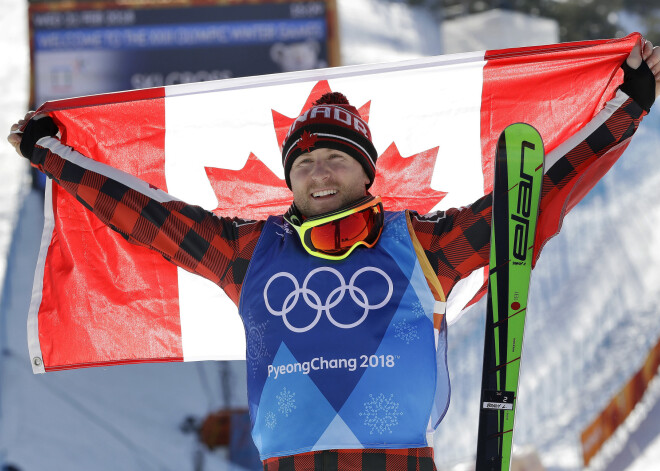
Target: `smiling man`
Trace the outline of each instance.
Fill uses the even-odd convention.
[[[87,158],[53,138],[60,131],[52,118],[31,119],[32,113],[14,125],[9,140],[19,152],[128,241],[151,248],[175,264],[217,283],[237,305],[245,326],[265,325],[257,334],[246,327],[249,402],[253,437],[267,470],[416,471],[435,470],[430,436],[447,411],[450,392],[446,360],[446,326],[443,303],[457,282],[488,263],[492,197],[486,195],[469,206],[423,215],[410,211],[386,212],[378,196],[369,195],[378,155],[372,143],[369,126],[343,95],[333,92],[324,96],[294,121],[283,144],[282,159],[286,181],[295,200],[287,213],[259,221],[219,217],[206,210],[174,199],[162,192],[146,192],[149,185],[130,187],[111,178],[118,172],[100,165],[80,165]],[[625,78],[620,90],[593,122],[570,138],[573,144],[544,176],[541,212],[552,194],[566,199],[572,185],[591,169],[608,150],[629,140],[660,90],[660,50],[646,43],[636,46],[624,66]],[[23,135],[15,131],[29,119]]]
[[[341,93],[325,94],[314,106],[299,116],[291,126],[283,144],[283,162],[286,183],[293,192],[295,205],[300,212],[308,217],[331,211],[350,204],[366,195],[367,190],[373,182],[378,154],[373,145],[369,128],[358,112]]]
[[[290,183],[296,205],[302,214],[309,216],[314,216],[343,207],[366,195],[366,188],[369,184],[370,180],[360,163],[348,154],[339,150],[320,148],[307,153],[296,159],[291,167],[289,175]]]

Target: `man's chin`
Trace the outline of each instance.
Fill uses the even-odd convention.
[[[308,217],[311,217],[334,211],[346,205],[341,199],[334,195],[329,197],[325,197],[315,198],[308,201],[304,208],[303,214]]]
[[[307,216],[317,216],[326,213],[334,211],[342,207],[342,204],[321,204],[317,205],[313,205],[310,209],[310,214]]]

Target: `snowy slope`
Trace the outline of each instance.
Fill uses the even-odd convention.
[[[579,433],[639,365],[647,350],[660,336],[657,307],[660,301],[660,197],[660,167],[657,162],[660,145],[660,113],[656,111],[646,120],[623,159],[595,190],[566,220],[561,235],[548,244],[533,275],[515,444],[535,446],[548,470],[580,470]],[[25,321],[41,227],[41,201],[32,193],[21,202],[25,166],[5,143],[0,146],[0,275],[4,274],[3,262],[8,265],[0,309],[0,465],[14,463],[24,471],[52,469],[91,470],[117,469],[192,470],[195,457],[204,456],[207,470],[230,470],[223,453],[201,453],[191,436],[181,433],[179,426],[188,415],[199,417],[222,406],[224,398],[216,363],[141,365],[81,370],[34,376],[30,370],[26,344]],[[421,10],[410,10],[378,0],[339,0],[344,64],[402,59],[441,52],[437,28]],[[451,408],[436,437],[437,462],[446,470],[474,454],[483,333],[483,304],[450,329],[450,368],[454,388]],[[0,99],[0,125],[3,130],[25,111],[28,60],[23,0],[0,0],[1,48],[5,62],[0,74],[5,93]],[[644,407],[640,409],[612,452],[607,470],[639,471],[656,469],[660,460],[660,385]],[[241,362],[232,366],[230,406],[245,406],[245,390]],[[20,222],[11,241],[9,237],[17,214]]]
[[[26,97],[26,85],[28,78],[28,68],[29,54],[26,28],[14,25],[26,25],[26,15],[23,9],[15,8],[15,0],[0,0],[0,28],[4,33],[0,38],[0,53],[3,58],[3,65],[0,69],[0,82],[3,87],[3,92],[0,96],[0,126],[3,138],[13,122],[24,113]],[[12,231],[16,216],[16,209],[19,204],[27,176],[25,172],[26,163],[21,161],[11,154],[9,146],[3,145],[0,151],[0,171],[3,177],[3,183],[0,187],[0,243],[0,288],[2,285],[6,270],[6,263]]]

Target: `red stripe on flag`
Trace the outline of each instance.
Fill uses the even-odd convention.
[[[493,164],[497,137],[507,125],[517,122],[529,123],[539,131],[543,139],[546,155],[592,119],[615,94],[623,76],[620,66],[641,35],[634,33],[624,38],[613,40],[590,41],[512,49],[488,51],[485,56],[487,63],[484,69],[481,116],[481,140],[485,191],[489,192],[492,187]],[[544,243],[559,231],[564,214],[580,200],[586,191],[579,191],[557,199],[558,205],[547,205],[545,213],[541,212],[536,243],[535,258]],[[615,161],[609,156],[580,180],[586,185],[594,184]]]
[[[148,249],[132,245],[104,225],[65,191],[53,184],[53,205],[55,226],[45,265],[42,299],[39,314],[39,338],[46,370],[149,361],[181,361],[183,357],[178,296],[177,268]],[[96,160],[132,174],[166,191],[164,167],[165,157],[165,110],[164,89],[151,89],[117,94],[78,98],[48,103],[41,109],[48,112],[65,128],[78,130],[63,136],[63,142]],[[121,122],[121,128],[107,124]]]
[[[70,98],[51,101],[46,102],[39,107],[38,112],[48,113],[54,111],[85,107],[115,104],[126,102],[154,99],[160,99],[165,97],[165,87],[152,88],[109,93]]]

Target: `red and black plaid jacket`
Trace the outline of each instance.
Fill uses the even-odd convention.
[[[257,221],[219,217],[202,208],[179,201],[158,202],[135,189],[113,180],[107,176],[84,168],[38,144],[34,151],[43,163],[38,167],[103,221],[130,242],[153,249],[178,266],[205,277],[222,287],[230,298],[237,304],[248,265],[265,221]],[[488,264],[491,215],[491,196],[486,195],[469,206],[425,215],[411,213],[412,226],[442,286],[447,296],[459,280]],[[611,149],[624,143],[633,135],[645,113],[632,99],[628,99],[619,106],[608,104],[607,117],[600,125],[586,127],[561,148],[566,151],[544,173],[540,213],[550,206],[563,208],[576,182],[600,163],[599,159]],[[295,461],[280,458],[269,464],[267,469],[317,469],[313,463],[320,458],[310,457],[298,461],[313,464],[290,467]],[[399,459],[380,450],[381,457],[370,456],[366,459],[376,462]],[[355,459],[353,449],[347,459]],[[604,120],[598,115],[592,123]]]

